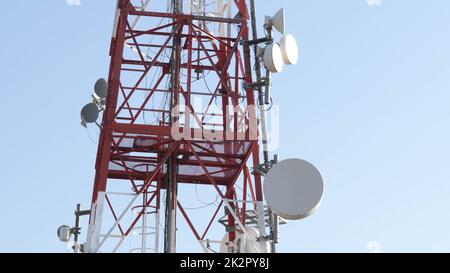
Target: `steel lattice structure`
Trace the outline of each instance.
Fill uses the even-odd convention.
[[[169,1],[169,7],[148,4],[143,1],[119,0],[110,52],[111,60],[108,81],[108,95],[103,116],[96,162],[96,170],[87,242],[84,250],[88,252],[119,251],[122,243],[140,227],[141,245],[138,251],[158,251],[160,218],[165,220],[164,252],[176,252],[175,243],[176,214],[181,215],[187,222],[195,237],[207,252],[205,241],[211,228],[219,220],[225,206],[227,213],[223,222],[227,227],[230,242],[235,240],[237,232],[244,232],[249,224],[256,224],[262,236],[266,236],[266,229],[261,177],[253,168],[260,165],[260,148],[258,142],[258,122],[257,91],[245,85],[253,82],[253,65],[251,48],[245,41],[250,40],[249,11],[245,0],[216,1],[216,8],[213,13],[191,3],[189,7],[182,7],[183,1]],[[208,185],[218,193],[220,204],[212,215],[206,229],[198,227],[191,219],[178,197],[184,194],[177,189],[180,184],[197,185]],[[113,183],[127,184],[131,201],[120,210],[112,202],[110,188]],[[155,217],[152,223],[157,227],[151,232],[146,229],[150,214]],[[147,237],[150,233],[156,236],[154,247],[148,247]],[[132,221],[125,223],[124,218],[130,211],[134,212]],[[230,251],[236,251],[236,246],[230,243]],[[255,215],[254,219],[246,219],[251,212]]]

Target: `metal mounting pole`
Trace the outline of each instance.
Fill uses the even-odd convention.
[[[265,102],[264,93],[261,87],[257,88],[258,92],[258,102],[261,109],[260,110],[261,127],[262,133],[263,151],[264,163],[267,164],[269,163],[269,156],[267,135],[266,122],[266,113],[264,110]],[[256,13],[255,4],[254,0],[250,0],[250,12],[251,20],[252,34],[253,40],[258,40],[257,24],[256,17]],[[258,57],[256,53],[258,50],[258,43],[253,44],[255,55],[255,64],[256,82],[262,82],[262,77],[261,66]]]
[[[265,88],[264,99],[265,104],[267,105],[271,104],[271,96],[272,78],[272,73],[268,70],[270,69],[266,69],[266,78],[267,84]],[[273,43],[273,28],[272,26],[268,26],[266,27],[267,33],[267,37],[270,42]]]
[[[177,159],[175,154],[167,160],[167,179],[166,202],[165,225],[165,232],[164,253],[176,253],[176,222],[177,200]],[[177,34],[175,34],[173,40],[173,50],[171,58],[171,79],[170,83],[171,95],[170,114],[171,112],[170,121],[171,127],[175,122],[175,118],[172,114],[172,110],[179,101],[178,96],[179,86],[180,64],[181,41]],[[172,0],[173,14],[182,14],[182,0]],[[173,29],[177,28],[176,24]]]
[[[265,98],[263,88],[265,86],[259,86],[255,88],[258,92],[258,102],[260,109],[261,130],[263,151],[263,158],[264,162],[263,165],[267,167],[270,163],[269,154],[268,144],[267,129],[267,120],[265,106]],[[265,211],[264,204],[262,201],[257,204],[256,209],[258,216],[258,224],[259,230],[264,237],[266,235],[265,216]],[[258,40],[257,24],[256,17],[255,0],[250,0],[250,14],[252,33],[252,38],[254,41]],[[259,83],[263,82],[260,61],[257,53],[259,48],[258,43],[254,43],[253,46],[255,58],[255,64],[254,68],[256,75],[256,82]],[[264,247],[266,239],[260,241],[262,247]],[[255,180],[259,174],[255,171]]]
[[[77,204],[76,210],[75,213],[75,225],[72,232],[74,235],[74,245],[73,247],[74,253],[78,253],[83,251],[79,243],[79,236],[81,233],[80,221],[80,217],[83,216],[90,215],[91,211],[90,210],[86,210],[82,211],[81,208],[81,204]]]
[[[77,203],[77,207],[75,213],[76,218],[75,222],[74,233],[74,245],[73,247],[74,253],[78,253],[79,251],[78,242],[79,244],[80,226],[80,219],[79,212],[81,209],[81,205]]]
[[[269,215],[271,242],[271,251],[272,253],[276,253],[276,247],[279,242],[279,225],[280,219],[278,215],[271,210],[269,208]],[[274,155],[273,165],[274,165],[278,164],[279,158],[278,160],[278,155]]]

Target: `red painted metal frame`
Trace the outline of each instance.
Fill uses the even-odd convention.
[[[248,194],[253,202],[263,201],[261,178],[258,174],[251,174],[249,167],[259,165],[259,145],[257,139],[249,138],[252,134],[248,118],[240,118],[244,124],[246,140],[214,140],[203,138],[175,140],[172,135],[172,129],[167,121],[170,109],[150,107],[149,103],[156,99],[156,94],[172,94],[190,111],[197,127],[204,126],[209,110],[217,99],[221,101],[223,125],[214,127],[216,135],[226,135],[226,128],[228,119],[234,118],[233,128],[236,132],[240,124],[237,113],[230,117],[226,109],[230,107],[255,106],[255,91],[251,89],[242,90],[243,83],[252,83],[252,68],[250,47],[240,42],[249,39],[248,12],[245,0],[234,0],[234,9],[239,16],[234,19],[202,18],[187,14],[178,15],[162,12],[137,11],[130,0],[119,0],[120,13],[117,24],[117,32],[111,43],[111,60],[109,76],[109,93],[104,111],[96,164],[96,170],[92,201],[96,203],[100,192],[106,192],[109,179],[118,179],[130,182],[134,193],[147,192],[150,186],[156,188],[144,206],[160,209],[160,191],[165,188],[165,163],[168,157],[182,157],[177,164],[200,170],[201,174],[178,173],[177,182],[210,185],[224,199],[237,199],[236,183],[242,182],[243,194],[241,200],[248,200]],[[182,75],[176,75],[178,88],[171,90],[160,85],[170,76],[170,62],[163,61],[161,57],[171,50],[171,43],[174,36],[182,40],[182,50],[188,59],[181,62],[181,69],[186,72],[187,78],[185,84],[180,82]],[[212,94],[204,93],[203,96],[210,96],[209,103],[204,113],[197,113],[191,103],[194,92],[192,79],[199,70],[210,71],[217,81],[216,87]],[[238,31],[230,37],[219,37],[194,23],[200,19],[213,22],[220,21],[235,26]],[[198,240],[205,240],[225,201],[222,200],[205,229],[201,234],[179,201],[177,206]],[[173,22],[145,29],[131,29],[129,17],[140,16],[142,21],[153,18],[170,18]],[[143,207],[128,228],[118,225],[120,234],[127,236],[145,212]],[[244,224],[248,206],[246,202],[241,203],[233,202],[233,206]],[[155,73],[157,68],[162,71],[153,86],[143,88],[142,84],[151,73]],[[141,120],[148,113],[158,113],[162,117],[158,124],[147,124]],[[184,121],[184,128],[193,134],[200,133],[198,128],[192,128],[188,117]],[[159,37],[163,43],[152,44],[142,41],[144,37]],[[114,208],[107,195],[106,200],[114,221],[118,219]],[[242,110],[247,116],[256,117],[256,107]],[[125,45],[133,48],[136,53],[134,58],[125,54]],[[133,82],[125,78],[129,73],[140,74]],[[157,49],[150,58],[144,53],[151,47]],[[229,225],[235,226],[235,218],[228,216]],[[234,240],[236,232],[230,232],[230,239]],[[137,170],[145,165],[146,170]],[[145,91],[146,97],[141,99]],[[141,185],[136,181],[144,181]]]

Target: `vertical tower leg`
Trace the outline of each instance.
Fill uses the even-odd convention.
[[[128,0],[118,0],[112,40],[111,60],[108,83],[109,82],[107,103],[108,107],[106,111],[104,111],[102,128],[100,136],[99,145],[97,154],[96,171],[90,217],[87,240],[86,249],[89,253],[97,251],[100,239],[104,204],[106,195],[106,187],[108,176],[108,171],[111,153],[111,149],[110,144],[113,138],[113,133],[111,127],[114,121],[115,111],[117,106],[118,96],[118,91],[120,87],[120,76],[121,72],[118,66],[122,61],[122,57],[125,43],[125,36],[128,17],[128,13],[122,10],[129,4]]]
[[[165,246],[164,248],[166,253],[176,253],[176,225],[177,203],[177,192],[178,188],[177,181],[177,156],[171,156],[168,161],[168,168],[166,198],[165,231]],[[172,90],[171,97],[171,114],[170,122],[172,126],[176,121],[172,115],[172,110],[176,108],[179,104],[180,80],[180,60],[181,56],[180,52],[181,48],[181,39],[176,33],[173,40],[173,48],[171,60],[172,65],[171,68],[171,78],[170,89]],[[182,13],[182,0],[172,0],[173,13],[177,15]],[[174,23],[177,19],[175,16]]]

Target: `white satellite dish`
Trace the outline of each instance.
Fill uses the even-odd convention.
[[[108,91],[108,85],[107,81],[103,78],[100,78],[95,84],[94,89],[95,95],[102,99],[104,99],[107,97]]]
[[[261,253],[266,252],[261,249],[261,244],[259,241],[260,233],[258,229],[254,227],[248,227],[246,230],[247,232],[241,236],[241,253]]]
[[[288,65],[293,65],[297,64],[299,56],[299,52],[298,47],[296,40],[293,35],[287,34],[289,35],[284,35],[280,42],[280,47],[282,52],[284,63]]]
[[[229,253],[229,243],[230,245],[229,235],[227,232],[226,234],[223,238],[222,243],[221,241],[219,253]],[[240,232],[236,232],[236,238],[234,242],[235,243],[236,243],[240,242],[242,234]]]
[[[269,26],[272,26],[282,34],[286,33],[285,32],[285,15],[284,10],[282,7],[273,17],[267,16],[265,18],[265,24]]]
[[[236,234],[235,244],[239,244],[239,252],[242,253],[264,253],[264,252],[259,241],[260,233],[258,229],[254,227],[249,227],[246,229],[246,233],[242,233],[241,231],[237,231]],[[229,234],[227,233],[224,237],[221,243],[219,253],[229,253]]]
[[[90,103],[83,107],[83,108],[81,112],[81,118],[84,123],[92,123],[96,122],[99,116],[99,110],[97,104],[93,103]]]
[[[279,162],[271,169],[265,178],[264,185],[264,194],[270,209],[278,215],[289,220],[297,220],[305,218],[313,214],[320,205],[324,190],[324,185],[322,177],[319,171],[311,163],[298,159],[290,159]]]
[[[57,234],[60,241],[65,242],[69,242],[71,238],[72,233],[72,229],[70,226],[64,225],[60,227],[59,227],[57,231]]]
[[[280,46],[276,43],[274,43],[267,46],[264,51],[264,63],[266,67],[270,72],[275,73],[279,73],[283,71],[283,67],[284,65],[282,52]]]

